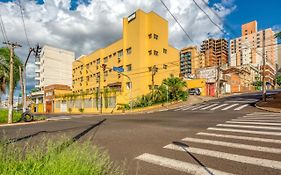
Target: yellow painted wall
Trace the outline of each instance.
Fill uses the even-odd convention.
[[[128,103],[130,100],[130,91],[125,84],[129,82],[128,78],[121,76],[123,75],[118,76],[118,73],[111,70],[113,66],[123,66],[125,74],[131,77],[132,81],[132,95],[133,99],[142,95],[150,92],[149,85],[152,85],[152,72],[149,71],[149,67],[157,66],[158,70],[154,78],[155,80],[155,85],[160,85],[163,79],[167,78],[172,74],[177,77],[179,76],[179,51],[168,44],[168,21],[153,12],[146,13],[141,10],[137,10],[135,13],[135,19],[129,22],[127,18],[123,18],[123,38],[117,41],[104,48],[95,51],[88,55],[80,57],[78,61],[73,61],[73,93],[87,92],[94,93],[99,86],[97,79],[97,75],[99,72],[101,76],[100,83],[101,91],[110,84],[119,82],[122,84],[121,89],[121,94],[117,98],[117,103]],[[106,71],[108,72],[107,78],[101,67],[102,63],[107,65]],[[118,59],[118,51],[123,50],[123,55]],[[132,71],[127,71],[127,65],[132,65]],[[127,48],[131,48],[131,54],[127,53]],[[158,39],[154,39],[154,34],[158,35]],[[158,51],[158,55],[154,55],[154,51]],[[96,64],[98,59],[100,59],[100,64]],[[163,49],[166,49],[168,53],[164,53]],[[107,62],[103,61],[106,56],[107,58]],[[152,52],[151,56],[149,53],[150,49]],[[148,38],[151,33],[152,37]],[[163,69],[166,65],[167,69]],[[83,81],[80,80],[82,76]]]
[[[44,104],[42,103],[38,103],[40,104],[31,104],[31,112],[33,113],[43,113],[44,111]],[[37,107],[36,112],[34,112],[35,107],[36,109]]]
[[[191,80],[186,80],[187,85],[188,89],[195,88],[200,88],[201,92],[201,96],[206,96],[206,80],[204,79],[193,79]]]

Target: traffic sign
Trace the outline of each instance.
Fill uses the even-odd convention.
[[[120,72],[124,72],[124,68],[122,67],[113,67],[113,71]]]

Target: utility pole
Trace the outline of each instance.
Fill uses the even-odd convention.
[[[10,50],[10,69],[9,86],[9,90],[8,107],[8,123],[11,124],[13,120],[13,103],[14,87],[14,49],[18,47],[22,47],[21,45],[17,43],[13,43],[8,41],[9,42],[3,42],[3,44],[7,44]]]
[[[266,68],[265,70],[266,63],[265,54],[265,32],[263,29],[263,56],[262,54],[263,58],[263,76],[262,80],[263,84],[262,89],[263,90],[262,99],[265,103],[266,100],[266,88],[265,73]]]
[[[221,59],[220,57],[218,66],[217,71],[217,83],[216,92],[216,96],[219,97],[220,91],[220,77],[221,63]]]
[[[21,90],[22,92],[22,96],[21,100],[22,102],[21,103],[23,107],[24,101],[24,97],[23,99],[24,92],[23,83],[22,72],[22,68],[20,65],[19,67],[20,81]],[[18,103],[19,103],[19,102],[18,101]]]
[[[152,98],[154,101],[154,85],[155,87],[154,77],[158,70],[158,69],[155,64],[152,68]]]

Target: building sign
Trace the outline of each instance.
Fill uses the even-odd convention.
[[[129,16],[128,17],[128,23],[135,19],[136,17],[136,13],[135,12]]]

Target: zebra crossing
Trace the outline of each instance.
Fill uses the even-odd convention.
[[[213,174],[217,175],[224,174],[257,174],[252,170],[258,167],[258,173],[265,174],[279,174],[281,171],[281,114],[275,113],[254,112],[254,113],[247,114],[242,117],[238,117],[218,124],[214,127],[210,127],[203,131],[196,133],[195,136],[182,138],[179,142],[173,142],[163,147],[162,155],[146,153],[139,155],[134,159],[151,164],[159,167],[163,167],[175,170],[177,172],[192,174]],[[189,154],[195,160],[197,160],[197,163],[181,157],[185,156]],[[206,160],[210,159],[212,161],[204,161],[205,166],[201,163],[198,163],[198,157],[202,157]],[[230,167],[223,166],[219,166],[220,163],[214,164],[213,161],[226,163]],[[240,168],[235,168],[236,163],[244,167]],[[252,118],[256,121],[251,122]]]
[[[249,104],[243,104],[237,103],[231,104],[223,103],[206,103],[208,104],[201,103],[203,104],[190,105],[182,106],[174,110],[175,111],[188,111],[186,110],[193,111],[204,111],[208,110],[210,111],[219,110],[223,111],[230,110],[239,111],[249,106]]]

